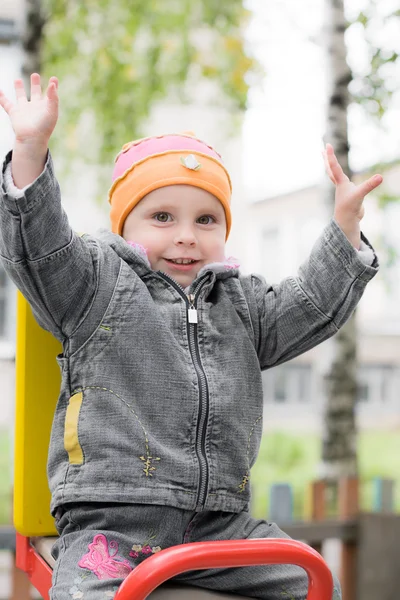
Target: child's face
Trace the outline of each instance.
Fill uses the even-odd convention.
[[[125,220],[122,235],[125,240],[139,243],[145,247],[152,269],[162,271],[169,275],[185,288],[190,285],[203,266],[213,262],[220,262],[224,260],[224,254],[226,230],[225,212],[221,203],[210,193],[200,188],[188,185],[173,185],[157,189],[146,195],[133,209]],[[176,264],[182,259],[192,259],[191,264]]]

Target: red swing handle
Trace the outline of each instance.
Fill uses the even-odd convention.
[[[171,547],[152,555],[135,568],[124,581],[115,595],[114,600],[145,600],[151,592],[168,579],[185,572],[192,570],[252,566],[270,564],[292,564],[303,568],[307,573],[309,581],[307,600],[331,600],[333,592],[333,580],[330,570],[320,554],[304,543],[288,539],[254,539],[246,540],[203,542],[185,544]]]

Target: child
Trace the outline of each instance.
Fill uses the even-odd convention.
[[[72,231],[60,203],[60,195],[47,145],[57,120],[57,78],[51,78],[46,93],[42,95],[39,75],[31,76],[31,100],[27,101],[22,81],[15,81],[16,105],[0,94],[0,103],[9,116],[16,136],[13,152],[7,156],[2,172],[1,229],[0,250],[5,268],[31,304],[38,322],[63,343],[63,354],[58,359],[62,373],[62,385],[51,436],[48,470],[52,499],[51,507],[60,535],[53,552],[56,558],[51,599],[56,600],[111,598],[125,576],[145,557],[171,545],[196,541],[287,536],[275,525],[249,516],[249,472],[256,458],[262,431],[262,394],[261,371],[295,357],[333,335],[349,319],[367,283],[377,272],[377,260],[367,241],[361,242],[359,224],[363,211],[363,197],[383,180],[379,175],[356,187],[345,177],[330,146],[326,152],[327,169],[336,187],[335,219],[329,223],[299,274],[271,287],[260,276],[240,276],[237,265],[224,258],[224,246],[230,230],[230,178],[217,152],[191,135],[168,135],[127,144],[117,158],[110,195],[112,232],[79,236]],[[177,578],[191,585],[269,600],[288,599],[305,600],[308,584],[303,570],[291,565],[274,566],[190,572]],[[334,597],[341,598],[338,585]]]

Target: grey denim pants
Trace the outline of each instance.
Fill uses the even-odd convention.
[[[109,504],[89,503],[78,505],[69,505],[58,511],[55,519],[60,536],[52,550],[56,562],[53,574],[53,583],[50,595],[51,600],[111,600],[123,579],[143,560],[162,549],[175,545],[192,542],[218,540],[262,538],[285,538],[289,537],[275,525],[253,518],[247,512],[235,513],[207,511],[196,513],[166,506],[135,504]],[[307,575],[300,567],[289,565],[268,565],[252,567],[204,570],[188,572],[176,577],[174,581],[207,589],[267,600],[305,600],[307,593]],[[333,600],[341,600],[341,595],[339,583],[336,579]]]

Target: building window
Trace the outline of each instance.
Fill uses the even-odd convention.
[[[8,43],[16,41],[18,37],[15,21],[12,19],[0,18],[0,43]]]
[[[293,364],[289,363],[265,371],[262,375],[263,381],[264,403],[277,405],[290,404],[306,404],[314,401],[313,392],[312,370],[310,365]],[[375,364],[373,365],[362,365],[358,372],[358,401],[360,405],[393,405],[398,403],[398,390],[400,386],[400,369],[391,365]]]
[[[312,401],[311,380],[311,365],[285,364],[263,372],[264,402],[268,404],[272,403],[279,404],[290,403],[305,404]]]
[[[394,391],[396,387],[397,373],[395,367],[388,365],[376,365],[364,365],[359,368],[358,375],[358,401],[361,403],[381,404],[390,403],[394,398]]]
[[[284,369],[280,369],[275,371],[273,376],[272,397],[276,403],[280,403],[287,402],[288,398],[288,387]]]

